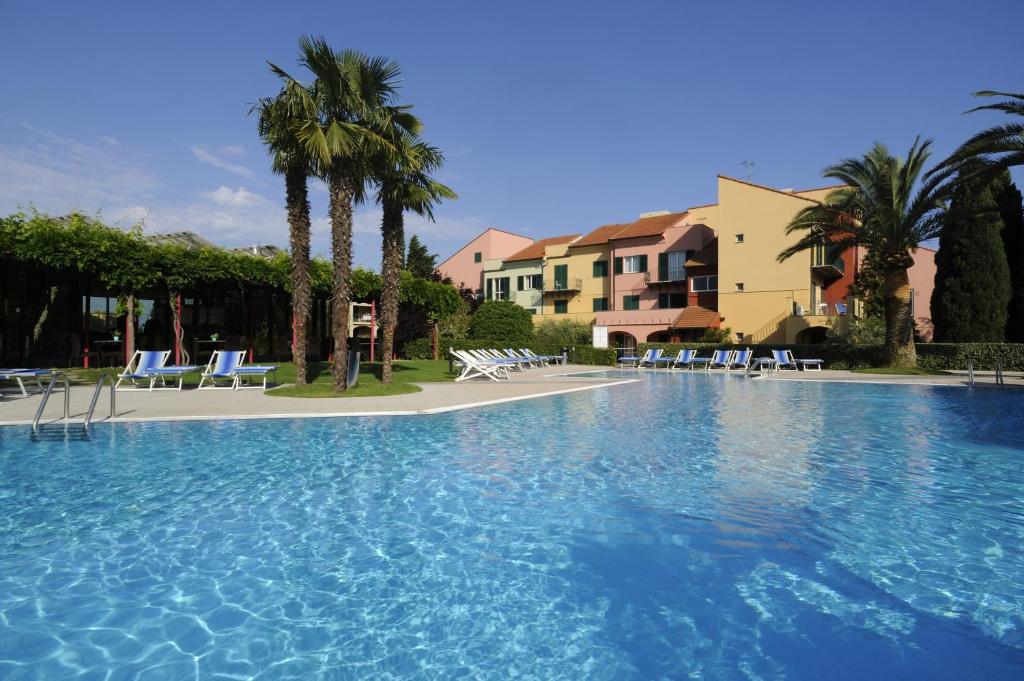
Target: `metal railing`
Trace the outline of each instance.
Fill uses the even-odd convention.
[[[110,409],[109,418],[114,418],[116,410],[116,394],[114,377],[110,374],[102,373],[99,378],[84,421],[84,427],[88,429],[92,421],[93,417],[104,382],[108,380],[110,388]]]
[[[67,420],[70,415],[70,381],[66,374],[62,372],[55,372],[52,376],[50,381],[44,390],[41,401],[32,423],[32,429],[34,433],[37,429],[46,405],[51,394],[58,379],[61,379],[64,387],[64,407],[63,420]]]

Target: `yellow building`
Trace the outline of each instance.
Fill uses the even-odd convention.
[[[547,303],[544,308],[544,317],[535,318],[535,323],[548,319],[547,315],[556,315],[558,319],[570,319],[593,323],[596,312],[610,309],[610,284],[612,273],[609,238],[629,225],[625,224],[612,224],[603,226],[568,244],[548,249],[547,264],[544,292]]]
[[[836,257],[826,261],[821,253],[807,252],[798,254],[781,263],[776,259],[779,253],[798,239],[796,234],[786,235],[786,227],[799,211],[814,202],[824,199],[834,187],[798,191],[774,189],[723,176],[718,176],[718,204],[689,208],[690,220],[706,224],[718,232],[718,309],[722,318],[722,326],[730,328],[736,343],[789,343],[820,340],[827,326],[828,314],[844,296],[856,266],[835,263]]]

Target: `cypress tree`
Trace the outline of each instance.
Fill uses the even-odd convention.
[[[996,197],[1005,189],[1009,177],[1000,177],[985,186],[976,181],[962,182],[955,190],[943,227],[936,259],[937,270],[931,304],[935,340],[941,342],[1003,342],[1010,295],[1010,277],[1001,234],[1002,226]]]
[[[417,235],[413,234],[408,244],[405,267],[409,271],[415,276],[425,279],[436,279],[435,275],[437,256],[436,254],[431,254],[425,244],[420,241]]]
[[[1010,275],[1011,289],[1006,330],[1006,340],[1012,342],[1024,342],[1024,207],[1021,193],[1013,183],[1009,182],[997,197],[1001,218],[1003,223],[1002,238]]]

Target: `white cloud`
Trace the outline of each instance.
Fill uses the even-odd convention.
[[[240,145],[227,145],[219,148],[217,151],[218,154],[228,156],[240,156],[244,154],[244,147]]]
[[[251,177],[255,174],[250,169],[222,158],[216,154],[199,145],[190,145],[190,149],[195,157],[200,161],[219,168],[226,171],[246,177]]]
[[[261,205],[269,205],[271,202],[263,196],[250,192],[244,187],[239,187],[236,191],[224,185],[213,191],[202,192],[203,197],[215,203],[226,206],[231,206],[240,208]]]

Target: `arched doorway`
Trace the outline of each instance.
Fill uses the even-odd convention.
[[[637,345],[637,341],[635,337],[628,333],[622,332],[614,332],[609,337],[610,343],[612,347],[620,351],[618,355],[626,354],[630,354],[636,351]]]
[[[796,344],[819,344],[825,342],[827,335],[827,327],[815,326],[799,331],[796,336],[795,340]]]

